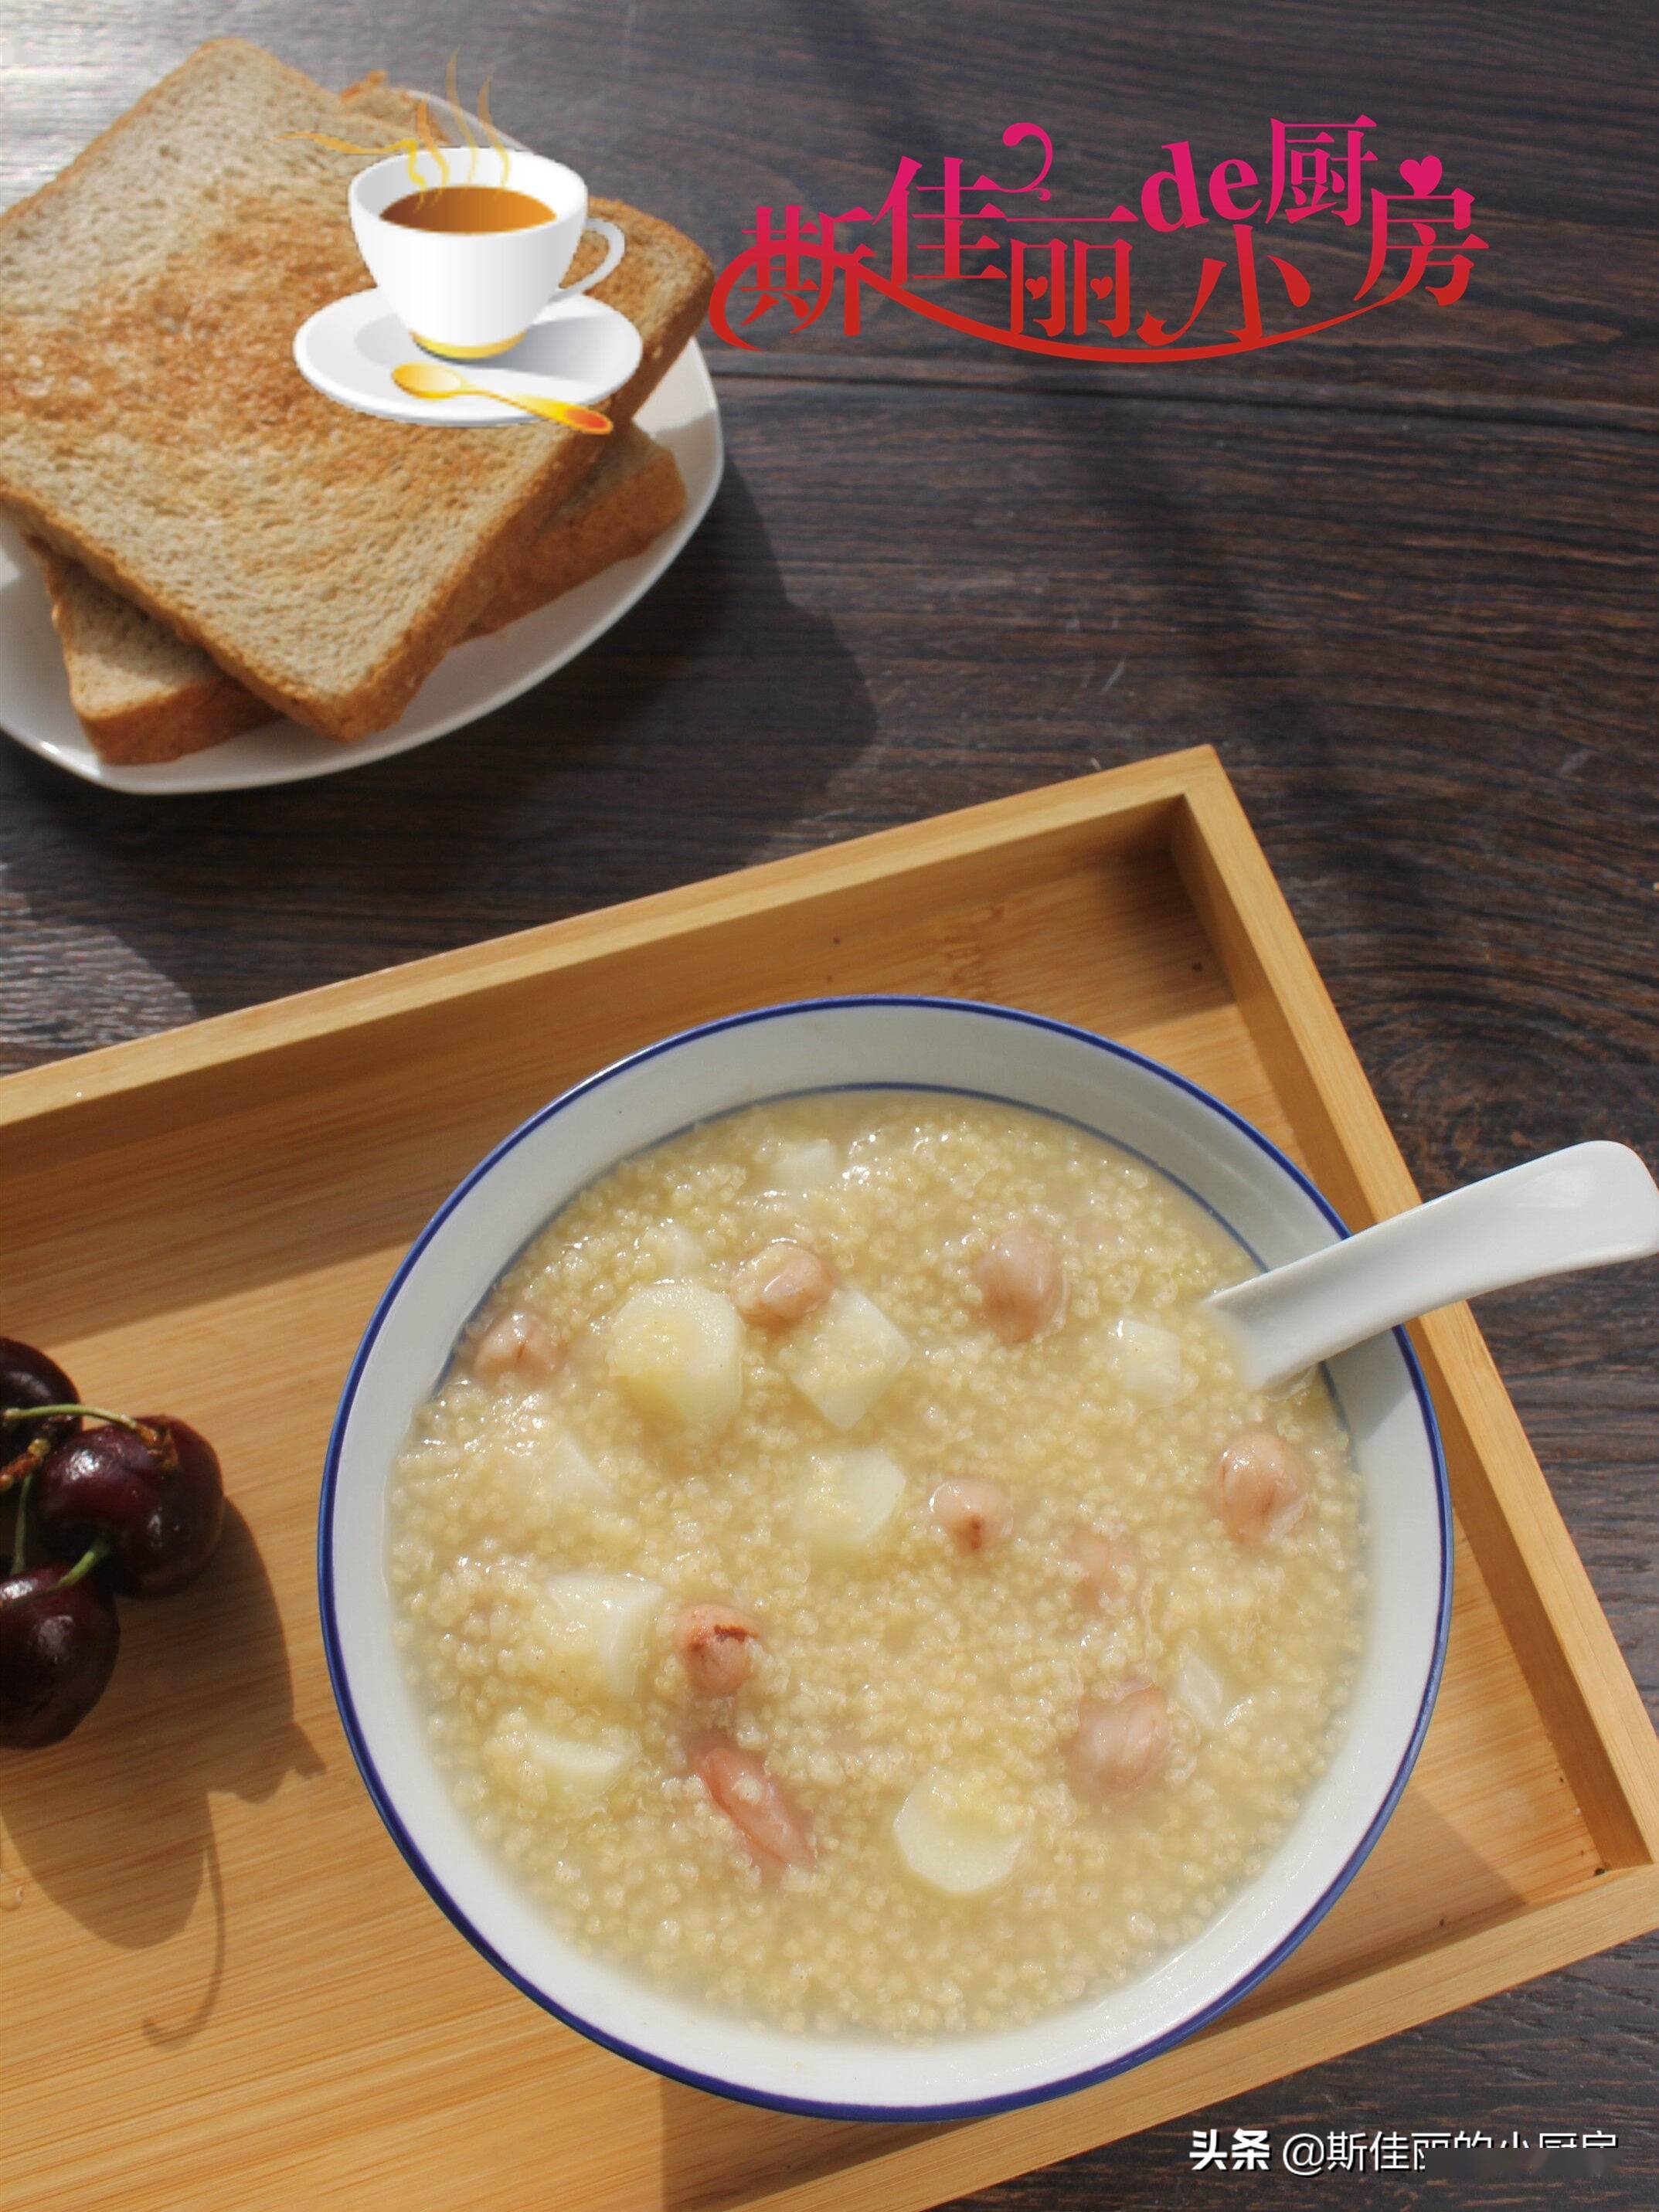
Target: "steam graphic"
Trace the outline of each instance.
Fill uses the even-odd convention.
[[[418,164],[422,153],[430,154],[438,173],[438,190],[451,184],[449,165],[432,124],[428,100],[422,96],[416,104],[416,136],[396,138],[379,146],[365,146],[319,131],[298,131],[277,134],[280,140],[306,139],[337,151],[368,158],[399,153],[405,157],[412,185],[422,198],[429,188]],[[446,105],[468,153],[465,183],[474,182],[480,149],[458,95],[459,48],[451,55],[446,74]],[[494,123],[489,106],[489,90],[493,71],[483,80],[477,99],[477,118],[501,163],[499,186],[507,187],[511,167],[511,150]]]

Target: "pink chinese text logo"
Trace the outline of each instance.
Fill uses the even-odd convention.
[[[1121,204],[1107,216],[1064,214],[1051,208],[1052,141],[1037,124],[1016,124],[1002,135],[1010,151],[1027,144],[1040,164],[1026,182],[1005,184],[947,157],[939,184],[921,184],[921,163],[903,158],[879,207],[809,216],[801,206],[757,207],[748,246],[722,270],[710,307],[714,331],[732,346],[751,347],[742,332],[781,306],[792,312],[795,332],[819,320],[841,289],[843,331],[856,337],[866,289],[928,319],[1005,347],[1066,359],[1117,362],[1212,359],[1260,349],[1326,331],[1422,290],[1443,308],[1462,298],[1484,240],[1473,232],[1473,196],[1443,187],[1442,161],[1432,155],[1400,161],[1398,188],[1383,189],[1379,156],[1364,143],[1376,122],[1363,113],[1346,124],[1273,123],[1267,179],[1243,159],[1221,160],[1202,181],[1188,142],[1166,144],[1170,164],[1145,179],[1137,210]],[[1316,221],[1343,226],[1370,250],[1357,291],[1334,293],[1326,273],[1322,300],[1293,257],[1301,225]],[[1176,301],[1156,265],[1156,235],[1196,231],[1216,241]],[[954,284],[984,288],[956,307],[933,289]]]

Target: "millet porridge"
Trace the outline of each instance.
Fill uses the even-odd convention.
[[[1104,1990],[1199,1931],[1268,1856],[1333,1751],[1360,1643],[1360,1504],[1344,1431],[1322,1380],[1270,1399],[1245,1390],[1200,1301],[1253,1267],[1215,1220],[1158,1172],[1066,1123],[968,1097],[862,1090],[750,1107],[623,1162],[566,1205],[498,1284],[411,1429],[390,1495],[389,1566],[404,1660],[454,1798],[569,1940],[674,1990],[793,2032],[867,2031],[905,2038],[1009,2027]]]

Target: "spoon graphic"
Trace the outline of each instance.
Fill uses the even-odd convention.
[[[596,410],[471,382],[454,369],[434,362],[399,363],[391,371],[393,382],[403,391],[422,399],[436,400],[469,395],[490,398],[585,434],[602,435],[611,432],[611,420]]]
[[[1659,1189],[1639,1157],[1620,1144],[1595,1140],[1534,1159],[1392,1218],[1328,1249],[1215,1294],[1205,1303],[1208,1313],[1226,1319],[1252,1387],[1271,1389],[1330,1357],[1408,1319],[1486,1291],[1577,1269],[1637,1259],[1659,1252]]]

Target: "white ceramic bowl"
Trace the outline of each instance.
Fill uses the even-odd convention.
[[[781,1095],[850,1085],[946,1090],[997,1098],[1066,1118],[1146,1157],[1216,1213],[1265,1266],[1301,1256],[1347,1233],[1308,1179],[1248,1122],[1177,1074],[1106,1040],[1027,1013],[973,1004],[916,998],[858,998],[772,1007],[682,1034],[597,1074],[528,1121],[473,1170],[422,1232],[377,1308],[349,1375],[326,1458],[319,1524],[320,1600],[325,1649],[345,1729],[370,1794],[415,1872],[460,1930],[525,1993],[604,2045],[696,2086],[763,2104],[832,2117],[914,2121],[979,2115],[1064,2093],[1139,2063],[1202,2027],[1273,1968],[1327,1912],[1371,1848],[1401,1794],[1425,1734],[1441,1672],[1450,1607],[1450,1509],[1438,1435],[1423,1379],[1403,1333],[1372,1341],[1330,1365],[1364,1490],[1368,1583],[1366,1645],[1341,1747],[1269,1863],[1203,1933],[1128,1985],[1009,2031],[907,2045],[873,2037],[801,2038],[748,2026],[652,1989],[629,1972],[577,1954],[537,1910],[449,1800],[397,1656],[383,1564],[387,1477],[413,1413],[441,1376],[460,1331],[511,1259],[570,1196],[619,1159],[714,1115]]]

